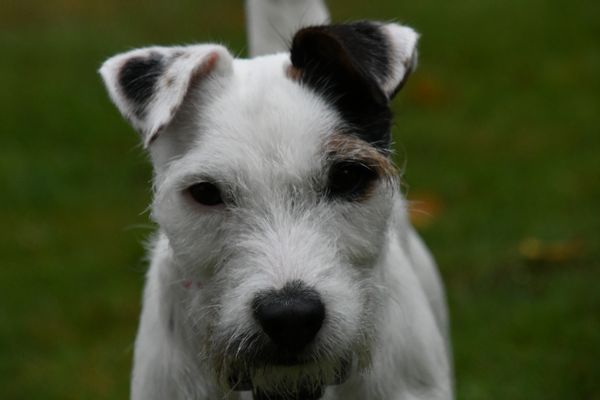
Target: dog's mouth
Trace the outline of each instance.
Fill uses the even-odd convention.
[[[323,394],[324,388],[323,386],[317,387],[310,387],[301,387],[296,391],[292,393],[285,393],[281,394],[275,393],[266,393],[259,390],[253,392],[253,399],[256,400],[317,400],[321,398]]]
[[[307,365],[301,363],[283,366],[279,364],[266,365],[262,367],[256,367],[260,371],[257,375],[249,371],[236,371],[231,373],[229,377],[229,384],[233,391],[252,391],[254,400],[317,400],[321,398],[327,386],[333,386],[342,384],[347,381],[353,368],[352,358],[339,361],[334,369],[335,372],[330,374],[313,374],[303,371],[303,367]],[[282,382],[277,384],[273,387],[264,385],[264,375],[272,373],[282,378]],[[284,370],[297,369],[298,379],[289,379]],[[257,377],[258,382],[254,382],[253,377]],[[294,384],[286,384],[291,380]],[[264,374],[261,378],[260,374]]]

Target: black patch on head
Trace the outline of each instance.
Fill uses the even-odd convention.
[[[301,71],[300,81],[329,99],[351,127],[351,133],[372,144],[382,151],[388,152],[391,141],[390,131],[392,117],[388,98],[379,85],[390,74],[389,43],[377,24],[366,22],[357,22],[349,24],[314,26],[302,29],[294,36],[291,49],[291,59],[293,66]]]
[[[163,74],[164,70],[163,57],[157,53],[152,53],[147,57],[136,57],[131,59],[123,65],[118,77],[118,81],[125,97],[127,97],[134,106],[134,113],[139,117],[143,116],[145,108],[155,91],[158,78]]]

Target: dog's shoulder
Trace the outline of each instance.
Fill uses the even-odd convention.
[[[417,277],[420,285],[424,292],[434,316],[437,324],[441,332],[448,338],[449,336],[449,321],[444,288],[442,282],[436,263],[429,250],[418,233],[412,225],[410,221],[407,209],[407,200],[403,198],[399,198],[395,205],[394,222],[394,230],[400,243],[402,249],[410,263],[411,268]]]

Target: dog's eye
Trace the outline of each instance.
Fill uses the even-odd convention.
[[[342,197],[351,200],[357,199],[367,191],[370,185],[377,177],[376,172],[362,164],[351,162],[342,162],[333,166],[330,171],[328,187],[328,195],[335,197]]]
[[[197,202],[203,205],[208,206],[213,206],[218,205],[224,203],[219,188],[215,185],[209,182],[200,182],[192,185],[187,189],[192,198]]]

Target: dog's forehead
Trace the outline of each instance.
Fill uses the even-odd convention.
[[[309,88],[301,85],[287,72],[290,64],[288,54],[279,54],[247,60],[235,60],[233,77],[215,93],[211,93],[211,100],[198,111],[197,146],[185,157],[196,160],[195,166],[202,167],[233,169],[255,173],[259,170],[284,170],[296,175],[313,168],[324,150],[323,145],[327,137],[340,128],[342,122],[333,107]]]

